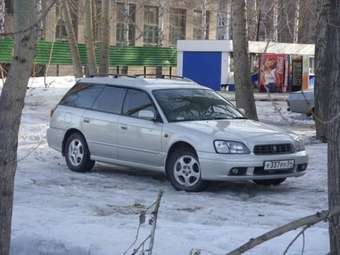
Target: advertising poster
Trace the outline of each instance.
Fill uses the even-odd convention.
[[[286,92],[287,88],[287,76],[285,72],[288,62],[288,56],[284,54],[274,54],[266,53],[261,55],[260,62],[260,73],[259,75],[260,79],[259,88],[260,92],[267,92],[265,91],[274,92]]]

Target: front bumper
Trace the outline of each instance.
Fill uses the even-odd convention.
[[[231,155],[212,153],[202,152],[198,152],[201,168],[202,179],[207,180],[221,180],[219,181],[228,180],[232,181],[253,180],[260,180],[293,177],[298,177],[304,175],[306,172],[306,168],[301,167],[308,165],[308,156],[306,151],[296,152],[297,153],[287,154],[265,155],[243,154],[245,155]],[[285,170],[273,170],[267,171],[263,169],[264,161],[269,161],[271,160],[294,160],[295,164],[293,169]],[[239,175],[230,175],[230,170],[233,168],[239,168],[245,170],[243,174]]]

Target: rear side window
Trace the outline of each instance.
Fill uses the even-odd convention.
[[[145,92],[137,90],[131,89],[129,89],[126,96],[123,109],[123,114],[129,116],[134,117],[138,117],[139,112],[143,110],[148,110],[153,111],[156,115],[156,110],[150,98]]]
[[[106,86],[98,98],[93,106],[93,109],[96,110],[110,113],[119,114],[120,114],[122,110],[122,106],[125,94],[126,94],[126,89],[122,88],[114,87],[110,86]]]
[[[94,102],[98,96],[99,94],[103,89],[103,87],[99,85],[89,84],[76,84],[64,97],[61,101],[60,104],[62,105],[75,107],[84,108],[91,108]]]

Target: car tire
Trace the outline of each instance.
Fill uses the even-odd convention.
[[[90,153],[86,142],[83,136],[79,133],[72,133],[67,139],[65,145],[65,157],[66,163],[68,167],[71,171],[80,172],[86,172],[92,170],[93,166],[95,165],[95,161],[91,160],[90,157]]]
[[[253,180],[253,182],[259,185],[265,186],[269,186],[274,185],[274,186],[279,185],[285,181],[287,179],[285,178],[279,178],[277,179],[260,180]]]
[[[202,180],[201,175],[201,169],[200,164],[198,158],[196,154],[192,149],[188,148],[183,148],[174,151],[169,157],[167,165],[167,174],[170,182],[175,189],[179,191],[196,192],[204,190],[207,186],[207,181]]]

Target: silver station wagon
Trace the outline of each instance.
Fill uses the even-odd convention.
[[[262,185],[278,185],[288,177],[302,176],[306,171],[308,159],[303,142],[297,135],[263,123],[247,119],[234,105],[215,92],[192,81],[185,79],[152,79],[141,77],[107,76],[80,79],[67,93],[51,113],[50,126],[47,132],[48,145],[65,155],[67,165],[71,170],[79,172],[90,171],[96,162],[110,163],[140,169],[156,170],[165,174],[175,189],[189,191],[203,190],[207,185],[207,181],[240,181],[249,180]]]

